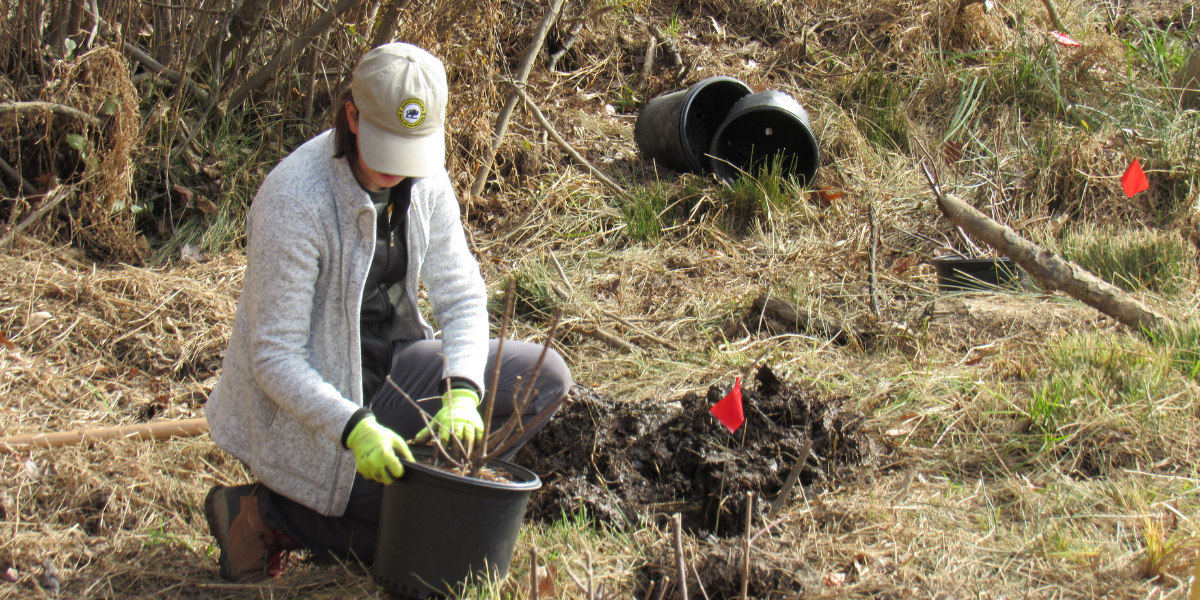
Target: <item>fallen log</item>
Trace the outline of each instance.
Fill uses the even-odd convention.
[[[1118,288],[1071,262],[1067,261],[1023,238],[1012,229],[995,221],[957,197],[942,193],[934,186],[934,191],[940,210],[953,223],[1016,262],[1048,290],[1060,290],[1128,326],[1145,331],[1157,331],[1173,327],[1176,322],[1170,317],[1162,314]]]
[[[209,427],[205,418],[167,421],[84,430],[16,435],[0,438],[0,452],[10,452],[34,448],[50,448],[108,439],[153,440],[160,440],[177,437],[195,437],[208,431]]]

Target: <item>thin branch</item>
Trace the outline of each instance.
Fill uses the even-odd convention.
[[[775,520],[755,533],[750,539],[751,544],[761,536],[769,532],[770,530],[786,521],[787,517],[780,517]]]
[[[427,411],[422,407],[394,382],[389,374],[385,377],[385,381],[390,385],[409,403],[418,410],[418,415],[422,418],[425,428],[429,429],[431,434],[434,433],[432,429]],[[431,435],[431,440],[441,455],[458,468],[462,468],[463,465],[451,457],[441,443],[436,435]]]
[[[76,108],[56,103],[36,101],[10,102],[0,103],[0,115],[12,113],[27,113],[48,111],[52,113],[77,119],[93,126],[100,126],[100,120],[96,117]]]
[[[38,191],[37,187],[27,180],[14,168],[2,159],[0,159],[0,169],[10,176],[13,180],[19,182],[21,190],[26,196],[30,196],[37,195]]]
[[[687,571],[685,565],[685,560],[682,537],[681,515],[677,513],[672,516],[671,527],[672,525],[673,542],[676,564],[679,591],[681,600],[688,600],[687,579]]]
[[[518,100],[518,92],[509,95],[497,118],[493,139],[476,173],[470,192],[471,197],[480,196],[488,177],[497,152],[505,135],[512,112]],[[518,68],[517,81],[521,86],[526,82],[534,62],[542,47],[549,28],[558,17],[561,12],[564,0],[552,0],[552,4],[548,7]]]
[[[868,213],[871,243],[870,248],[870,266],[869,281],[870,307],[876,320],[881,319],[878,297],[877,264],[878,234],[875,209],[873,202],[868,205]]]
[[[658,45],[658,41],[654,34],[650,33],[648,37],[647,45],[642,72],[636,89],[640,92],[646,90],[653,69],[656,52]]]
[[[774,519],[785,505],[794,486],[797,481],[812,448],[813,442],[808,440],[801,449],[797,459],[794,464],[779,494],[772,503],[766,517],[768,521]]]
[[[401,12],[405,9],[411,0],[397,0],[388,4],[382,16],[379,21],[372,43],[372,48],[394,41],[397,26]]]
[[[128,42],[123,42],[122,45],[125,51],[129,53],[132,58],[157,75],[163,77],[177,85],[182,84],[202,102],[208,102],[210,98],[209,93],[193,81],[177,71],[168,68],[157,61],[146,52]],[[109,26],[99,14],[95,1],[92,0],[90,11],[95,23],[91,35],[95,36],[97,32],[106,39],[112,39],[114,36]],[[87,44],[91,47],[91,39]]]
[[[477,476],[484,463],[484,458],[487,454],[487,447],[491,429],[491,423],[493,418],[496,393],[503,357],[504,344],[514,307],[515,287],[515,276],[510,276],[507,287],[505,305],[499,336],[497,351],[489,384],[485,393],[487,397],[485,401],[484,430],[483,438],[475,454],[471,457],[471,476]]]
[[[528,386],[525,390],[521,401],[517,403],[513,415],[504,426],[501,431],[499,447],[485,457],[485,463],[507,452],[519,440],[521,436],[510,436],[516,425],[521,423],[521,417],[530,401],[545,358],[555,338],[562,314],[561,308],[556,313],[541,353],[536,363]],[[539,423],[549,418],[565,399],[565,394],[553,403],[539,411],[530,422]]]
[[[539,600],[539,592],[538,577],[537,573],[538,569],[537,564],[537,550],[536,546],[530,547],[530,558],[531,562],[530,573],[530,591],[529,596],[530,600]]]
[[[568,143],[564,140],[548,121],[544,115],[533,101],[528,96],[520,83],[510,81],[508,82],[526,104],[540,124],[562,149],[577,162],[587,168],[596,178],[609,187],[618,195],[628,201],[633,201],[632,197],[622,188],[606,176],[583,157]]]
[[[742,600],[748,600],[748,591],[750,572],[750,552],[751,548],[754,495],[753,491],[747,491],[745,495],[745,519],[743,551],[742,574],[741,596]]]
[[[16,234],[22,231],[59,204],[64,200],[71,195],[74,190],[73,186],[60,186],[50,193],[50,195],[42,204],[38,209],[28,216],[2,238],[0,238],[0,249],[7,245],[15,238]]]
[[[280,68],[291,63],[293,59],[319,35],[330,27],[337,18],[355,6],[360,0],[342,0],[322,15],[288,45],[273,56],[271,60],[252,76],[232,94],[229,100],[223,107],[224,112],[239,106],[249,98],[251,94],[273,79]]]
[[[1065,25],[1060,17],[1056,6],[1053,0],[1041,0],[1045,6],[1054,25],[1059,32],[1063,33],[1067,32]]]
[[[641,348],[619,337],[609,333],[597,327],[593,327],[576,324],[570,324],[566,327],[568,332],[595,339],[615,349],[636,353],[641,352]]]

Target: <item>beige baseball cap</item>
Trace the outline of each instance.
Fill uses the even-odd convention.
[[[360,61],[353,75],[352,92],[359,114],[358,146],[362,159],[371,169],[385,174],[415,177],[425,177],[439,174],[445,170],[445,132],[444,125],[448,92],[447,78],[442,62],[427,51],[407,43],[392,43],[373,48]]]

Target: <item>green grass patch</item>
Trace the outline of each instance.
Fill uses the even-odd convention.
[[[1173,294],[1179,291],[1188,271],[1194,253],[1187,241],[1175,233],[1149,229],[1125,230],[1087,224],[1066,232],[1056,245],[1060,255],[1102,278],[1128,291],[1146,290],[1163,294]]]
[[[890,74],[878,72],[869,72],[858,79],[843,95],[839,103],[850,108],[855,116],[856,126],[865,138],[874,145],[884,149],[904,152],[908,152],[910,148],[911,125],[906,115],[903,99],[905,91]]]

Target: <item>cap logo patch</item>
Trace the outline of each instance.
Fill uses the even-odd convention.
[[[407,128],[415,128],[419,126],[423,123],[426,112],[424,104],[421,100],[413,98],[403,101],[400,105],[398,112],[398,117],[401,125]]]

